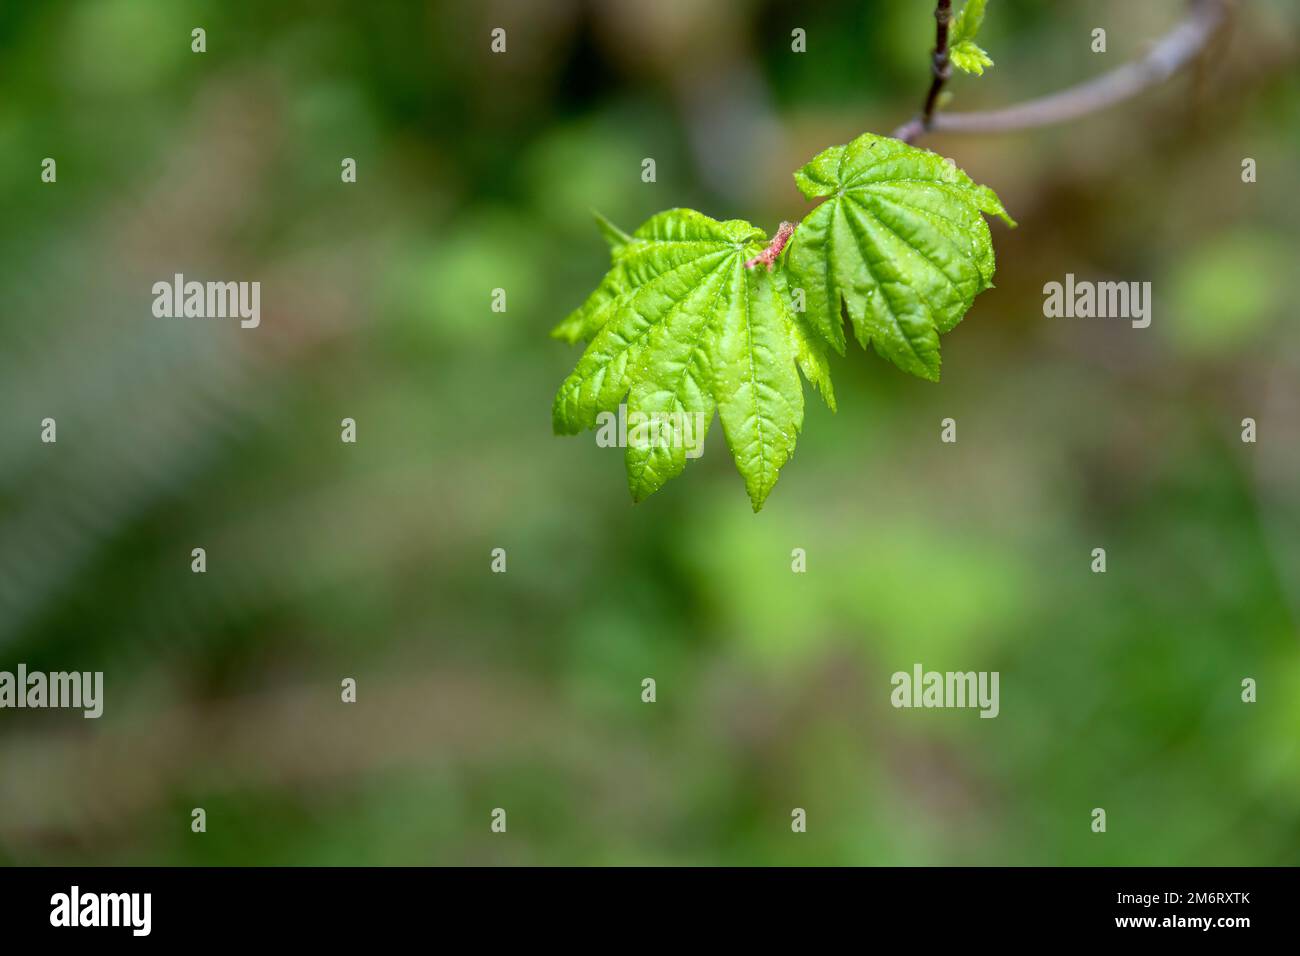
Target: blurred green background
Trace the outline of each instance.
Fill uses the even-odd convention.
[[[627,227],[679,204],[771,228],[806,211],[790,173],[824,147],[897,126],[920,106],[934,35],[930,0],[597,0],[305,3],[53,2],[0,5],[0,669],[105,670],[105,714],[0,710],[0,861],[13,864],[1295,864],[1300,857],[1300,335],[1291,286],[1298,257],[1300,119],[1294,3],[1244,2],[1204,64],[1130,104],[1061,129],[922,141],[997,190],[1021,228],[994,227],[998,282],[944,341],[944,382],[927,385],[856,349],[833,363],[839,414],[811,398],[797,454],[757,517],[715,427],[703,458],[643,505],[629,502],[620,451],[550,434],[550,399],[579,354],[546,334],[600,280],[608,258],[590,208]],[[983,38],[997,65],[982,79],[954,78],[952,109],[1001,106],[1065,86],[1142,54],[1183,12],[1170,2],[992,0]],[[262,282],[262,326],[152,318],[150,285],[174,275]],[[1001,716],[891,708],[889,675],[919,662],[928,669],[1000,671]],[[1153,323],[1043,318],[1041,286],[1066,275],[1154,283]],[[958,420],[958,444],[939,443],[941,418]],[[490,54],[489,30],[507,29],[508,53]],[[1108,53],[1089,51],[1092,27],[1108,28]],[[508,834],[489,833],[492,808],[508,810]],[[43,157],[58,159],[58,184],[39,182]],[[208,573],[190,573],[190,549],[207,548]],[[1107,548],[1109,572],[1089,573],[1092,548]],[[190,808],[207,809],[208,833],[190,833]],[[44,417],[58,419],[58,444],[38,441]],[[1259,703],[1240,702],[1242,677],[1258,680]],[[358,703],[340,703],[341,678],[358,680]],[[341,158],[357,159],[358,183],[340,183]],[[1259,183],[1240,182],[1242,157],[1257,159]],[[358,421],[357,444],[339,442],[341,418]],[[1258,444],[1239,441],[1245,416],[1259,421]],[[1090,832],[1092,807],[1107,809],[1108,833]],[[808,833],[791,833],[791,808],[807,809]],[[207,54],[189,51],[194,26],[207,29]],[[495,547],[507,549],[508,573],[489,573]],[[658,680],[657,703],[639,701],[645,676]],[[792,548],[807,550],[807,574],[791,573]],[[641,158],[656,159],[658,182],[641,182]],[[494,287],[508,290],[508,312],[490,311]],[[793,28],[807,30],[807,53],[790,52]]]

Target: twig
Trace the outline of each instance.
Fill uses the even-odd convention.
[[[931,56],[931,81],[921,113],[895,131],[894,137],[910,143],[931,127],[938,99],[945,84],[952,74],[948,48],[949,26],[951,19],[951,0],[937,0],[935,12],[936,28],[936,44]]]
[[[932,80],[926,98],[921,116],[922,125],[927,129],[932,122],[937,102],[944,85],[951,75],[948,47],[949,24],[951,19],[951,0],[938,0],[935,11],[936,27],[936,45],[932,55]]]
[[[992,133],[1039,127],[1067,121],[1110,107],[1166,80],[1197,57],[1226,18],[1226,0],[1192,0],[1188,16],[1157,42],[1146,56],[1077,86],[1000,110],[970,112],[922,114],[899,127],[893,136],[911,144],[925,132]],[[939,7],[945,6],[944,0],[939,0]],[[932,84],[931,96],[937,95]]]
[[[750,269],[763,264],[770,271],[775,261],[779,256],[795,230],[795,224],[788,221],[783,221],[767,247],[764,251],[744,263],[745,268]]]

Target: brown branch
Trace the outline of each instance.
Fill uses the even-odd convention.
[[[783,221],[767,247],[764,251],[744,263],[745,268],[750,269],[763,264],[770,271],[775,261],[779,256],[795,230],[795,224],[788,221]]]
[[[951,20],[951,0],[937,0],[935,13],[936,25],[936,45],[932,55],[932,81],[925,100],[921,116],[922,125],[928,128],[933,118],[938,99],[944,85],[951,75],[948,47],[949,24]]]
[[[1153,45],[1146,56],[1086,82],[1062,91],[999,110],[950,113],[924,112],[894,131],[894,137],[910,143],[927,132],[992,133],[1039,127],[1069,121],[1112,106],[1165,81],[1197,57],[1226,19],[1227,0],[1191,0],[1188,16]]]

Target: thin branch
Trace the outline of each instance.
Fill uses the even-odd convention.
[[[949,24],[951,20],[951,0],[937,0],[935,13],[936,25],[936,45],[932,55],[932,81],[926,97],[921,116],[922,125],[928,128],[932,121],[938,99],[944,85],[951,75],[948,47]]]
[[[1188,16],[1153,45],[1147,56],[1077,86],[1000,110],[971,112],[923,114],[899,127],[893,136],[910,143],[927,132],[992,133],[1039,127],[1069,121],[1112,106],[1165,81],[1198,56],[1226,18],[1227,0],[1192,0]]]
[[[765,266],[770,272],[775,261],[779,256],[795,231],[795,224],[784,220],[764,251],[744,263],[745,268],[750,269],[760,265]]]

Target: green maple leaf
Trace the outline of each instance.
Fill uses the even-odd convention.
[[[976,36],[983,22],[987,0],[969,0],[955,19],[949,34],[949,60],[956,66],[966,72],[982,76],[985,67],[992,66],[993,62],[986,52],[974,42]]]
[[[949,52],[950,61],[965,72],[977,75],[982,75],[985,67],[994,65],[994,62],[984,50],[971,41],[967,40],[951,48]]]
[[[551,334],[568,341],[590,340],[576,367],[560,387],[553,406],[554,431],[566,435],[596,427],[602,411],[615,414],[626,397],[628,422],[636,416],[659,416],[660,426],[629,437],[624,458],[632,497],[639,502],[684,469],[687,450],[700,447],[715,410],[755,511],[759,510],[794,449],[805,411],[798,367],[835,407],[823,345],[792,308],[782,260],[772,270],[744,265],[767,246],[766,234],[743,220],[717,221],[693,210],[677,209],[655,215],[629,236],[601,219],[597,220],[611,248],[612,266],[597,290]]]
[[[792,285],[806,290],[808,324],[841,355],[845,350],[842,309],[847,313],[858,341],[908,372],[937,382],[940,370],[939,335],[952,329],[968,311],[976,294],[992,286],[994,255],[989,227],[982,214],[997,215],[1014,226],[997,196],[938,155],[886,137],[865,133],[849,144],[826,149],[795,174],[796,183],[807,198],[827,197],[798,226],[787,253]]]

